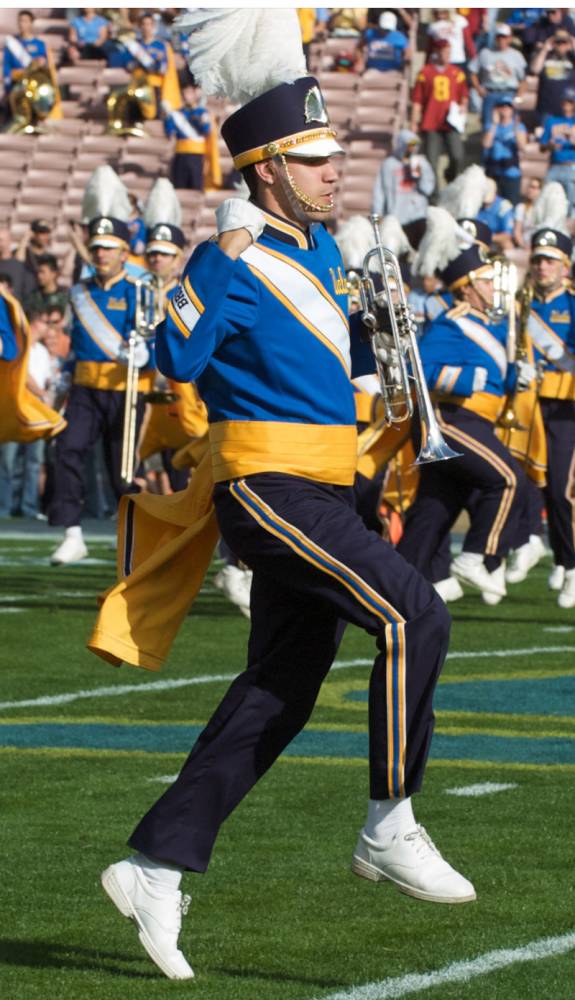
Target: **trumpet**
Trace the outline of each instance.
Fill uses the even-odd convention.
[[[421,425],[421,447],[414,464],[419,465],[459,457],[459,453],[452,450],[441,434],[431,401],[417,344],[415,328],[407,300],[398,260],[394,254],[382,244],[379,231],[380,216],[371,214],[370,218],[375,234],[375,245],[364,257],[359,285],[363,322],[369,331],[384,407],[385,419],[388,424],[399,424],[411,418],[416,410],[409,380],[414,384]],[[388,348],[390,335],[397,360],[393,365],[383,363],[378,356],[377,347]],[[383,286],[382,292],[377,290],[369,266],[375,259]]]
[[[136,300],[134,326],[131,330],[128,340],[126,385],[121,460],[121,479],[128,484],[132,483],[135,469],[137,413],[139,370],[136,364],[135,352],[139,337],[149,341],[154,335],[156,326],[162,319],[160,302],[159,289],[155,280],[138,279],[135,283]]]

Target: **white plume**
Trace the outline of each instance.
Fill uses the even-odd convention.
[[[88,222],[99,216],[109,216],[125,222],[129,220],[132,210],[127,189],[113,169],[108,165],[102,165],[95,170],[87,182],[82,203],[82,220]]]
[[[439,198],[439,206],[447,210],[455,219],[462,218],[475,218],[480,210],[487,194],[489,184],[489,180],[486,176],[484,171],[479,165],[472,165],[460,174],[441,191]]]
[[[308,74],[302,48],[301,30],[295,9],[258,8],[254,9],[198,8],[190,10],[175,20],[173,27],[174,33],[188,35],[189,56],[188,61],[193,76],[206,95],[222,96],[235,104],[245,104],[281,83],[289,83]]]
[[[401,225],[395,216],[391,215],[385,215],[379,227],[382,244],[392,252],[395,256],[399,258],[406,254],[413,253],[413,249]]]
[[[544,186],[534,205],[532,220],[532,225],[534,230],[544,227],[564,231],[567,235],[568,200],[563,186],[558,182],[550,182]]]
[[[173,185],[167,178],[162,177],[157,179],[150,191],[145,203],[143,217],[146,227],[150,228],[161,223],[181,226],[182,212],[180,203]]]
[[[362,268],[365,255],[375,246],[375,235],[371,224],[364,216],[356,215],[351,217],[340,225],[335,235],[335,239],[341,253],[345,269],[358,271]]]
[[[475,242],[472,236],[459,226],[452,215],[444,208],[440,207],[428,207],[426,230],[418,249],[413,266],[413,272],[422,275],[432,275],[437,271],[441,271],[462,252],[464,248],[470,246]]]

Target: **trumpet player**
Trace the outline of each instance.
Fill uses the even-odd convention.
[[[103,442],[104,458],[116,498],[138,488],[121,480],[121,462],[129,336],[136,323],[136,281],[127,275],[124,266],[129,254],[129,232],[127,224],[130,208],[126,189],[110,167],[101,167],[96,171],[87,188],[84,206],[86,213],[92,213],[88,228],[88,246],[95,275],[73,286],[69,297],[72,312],[71,345],[75,358],[73,377],[66,408],[67,428],[57,440],[55,484],[49,515],[50,524],[64,528],[64,538],[50,558],[53,565],[75,562],[85,558],[88,553],[81,527],[81,518],[84,496],[84,472],[86,455],[101,436]],[[134,361],[140,372],[136,422],[136,433],[141,423],[144,407],[142,392],[149,391],[153,384],[153,348],[142,338],[137,336]]]
[[[429,325],[419,345],[428,385],[433,392],[439,425],[448,443],[462,454],[452,462],[422,466],[417,497],[408,514],[399,552],[433,580],[432,562],[463,507],[470,508],[470,526],[461,552],[451,563],[451,573],[461,584],[474,587],[498,600],[505,595],[504,560],[514,538],[520,509],[519,499],[525,477],[495,433],[495,426],[507,389],[517,378],[529,380],[530,371],[517,373],[514,365],[509,365],[506,356],[507,322],[493,315],[494,267],[477,243],[461,250],[461,234],[455,221],[444,209],[432,208],[428,214],[428,226],[414,266],[428,274],[437,268],[448,290],[454,294],[456,304]]]
[[[558,591],[558,605],[563,608],[575,608],[575,292],[568,280],[572,251],[572,238],[560,227],[542,228],[534,233],[531,243],[530,274],[534,291],[528,328],[534,351],[535,369],[531,373],[533,378],[538,377],[539,398],[547,445],[547,480],[544,491],[548,520],[549,542],[553,553],[555,568],[550,579],[550,586]]]

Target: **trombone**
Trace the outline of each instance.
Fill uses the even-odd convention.
[[[417,344],[415,329],[407,300],[397,257],[382,244],[379,229],[380,215],[370,215],[375,237],[375,245],[364,257],[359,283],[363,322],[370,332],[370,338],[382,395],[386,422],[390,424],[399,424],[411,418],[416,411],[410,385],[410,378],[414,384],[421,425],[421,447],[414,466],[459,457],[459,453],[452,450],[441,433],[432,405]],[[388,347],[390,335],[398,363],[384,364],[378,356],[377,346]],[[375,258],[383,287],[383,292],[377,291],[370,269],[370,264]],[[408,363],[413,374],[409,374]]]
[[[121,478],[126,484],[131,484],[134,476],[136,451],[136,438],[139,370],[135,362],[136,347],[140,337],[149,340],[154,336],[156,326],[161,320],[159,294],[159,289],[156,282],[138,278],[135,283],[135,294],[136,298],[134,326],[130,331],[128,341],[126,382],[121,461]]]

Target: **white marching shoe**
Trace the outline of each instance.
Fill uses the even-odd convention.
[[[401,892],[425,901],[454,904],[472,901],[477,898],[473,885],[445,861],[422,825],[417,825],[406,832],[396,832],[386,841],[380,844],[368,838],[362,830],[359,836],[351,866],[354,874],[376,882],[388,880],[394,883]]]
[[[565,570],[563,585],[559,593],[557,601],[560,608],[567,609],[575,608],[575,568],[573,569]]]
[[[161,894],[154,890],[140,866],[130,858],[111,865],[102,873],[101,880],[104,889],[122,915],[132,920],[137,927],[139,939],[149,956],[169,979],[191,979],[195,974],[177,945],[181,926],[181,915],[187,913],[190,901],[190,896],[183,896],[179,890],[169,894]]]
[[[81,528],[77,526],[66,529],[65,536],[63,540],[50,557],[50,563],[53,565],[61,565],[79,562],[88,556],[88,550],[83,537]]]
[[[545,556],[545,547],[541,538],[537,535],[530,535],[528,542],[518,548],[512,555],[505,576],[506,581],[512,584],[522,582],[527,576],[529,572]]]
[[[221,569],[214,578],[214,584],[231,602],[237,606],[246,617],[250,619],[250,595],[252,578],[253,574],[251,570],[228,564]]]
[[[553,591],[561,591],[565,578],[565,567],[561,565],[554,565],[548,578],[548,587]]]
[[[506,596],[505,585],[499,582],[499,578],[493,579],[493,575],[488,572],[483,562],[483,554],[462,552],[451,562],[451,574],[457,578],[460,583],[468,585],[480,590],[483,594],[490,593],[501,598]]]
[[[506,589],[505,582],[506,578],[505,567],[505,563],[503,563],[495,570],[489,574],[493,590],[486,590],[482,591],[482,599],[485,604],[493,606],[499,604],[506,595]],[[494,590],[503,591],[501,593],[495,593]]]
[[[459,600],[464,596],[464,592],[459,582],[453,575],[442,580],[433,583],[433,587],[445,603],[453,602]]]

